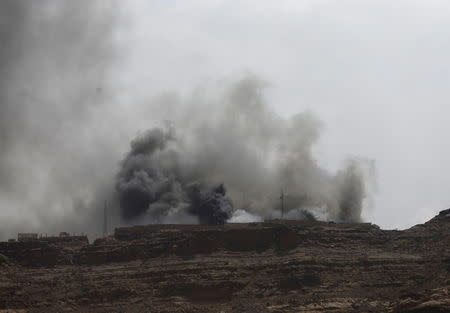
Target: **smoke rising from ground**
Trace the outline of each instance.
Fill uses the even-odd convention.
[[[138,43],[127,39],[128,32],[121,33],[123,40],[117,48],[118,10],[116,1],[24,0],[3,0],[0,4],[0,236],[11,236],[20,231],[32,231],[54,233],[61,231],[82,232],[99,235],[102,224],[103,203],[106,199],[111,210],[122,206],[121,216],[128,222],[149,222],[220,223],[224,221],[246,221],[280,216],[280,189],[286,190],[287,217],[304,218],[307,211],[321,218],[358,221],[366,187],[362,179],[360,162],[352,161],[336,174],[319,167],[314,157],[314,149],[322,130],[322,123],[311,113],[306,112],[291,118],[283,118],[274,113],[265,99],[266,83],[253,74],[221,82],[216,87],[197,88],[190,98],[169,91],[155,100],[146,101],[163,89],[190,90],[192,85],[183,88],[173,87],[168,81],[182,76],[193,83],[202,79],[190,75],[202,67],[195,62],[180,62],[194,65],[195,69],[161,61],[159,53],[146,55],[137,63],[151,77],[148,81],[135,74],[131,65],[120,59],[140,47]],[[163,49],[166,56],[178,51],[160,41],[142,40],[156,51]],[[138,131],[160,125],[163,120],[171,121],[157,130],[142,133],[134,140],[129,154],[122,156],[129,142]],[[158,36],[170,41],[175,36],[162,32],[162,25],[146,28],[146,34],[157,30]],[[258,72],[267,67],[246,62],[235,65],[241,69],[251,65]],[[185,44],[185,46],[207,51],[207,46]],[[226,76],[223,71],[211,71],[214,78]],[[157,134],[164,136],[160,142],[148,142]],[[120,9],[136,2],[122,2]],[[228,67],[225,62],[213,62]],[[230,47],[242,46],[234,43]]]
[[[285,117],[310,108],[324,123],[325,129],[315,149],[318,162],[328,169],[337,170],[347,156],[364,156],[377,161],[378,191],[374,199],[374,210],[364,210],[365,218],[385,228],[406,228],[429,219],[449,205],[450,165],[450,149],[446,146],[449,123],[448,87],[450,82],[450,68],[448,34],[450,27],[450,2],[441,0],[396,1],[382,0],[348,0],[338,1],[316,0],[274,2],[269,0],[217,1],[157,1],[131,0],[126,2],[134,13],[133,56],[128,70],[134,73],[128,84],[136,93],[169,89],[186,91],[198,81],[231,75],[244,69],[254,70],[275,85],[266,93],[273,109]]]
[[[69,231],[88,232],[100,226],[92,217],[97,215],[95,202],[98,194],[108,192],[108,175],[115,163],[111,156],[111,143],[103,128],[104,121],[110,119],[105,107],[110,98],[108,77],[114,56],[112,45],[112,28],[115,12],[113,1],[53,1],[5,0],[0,2],[0,205],[1,236],[6,236],[21,231],[35,231],[48,232]]]
[[[363,173],[360,161],[349,161],[346,167],[334,174],[319,167],[313,155],[313,148],[320,136],[322,124],[311,112],[300,113],[289,119],[282,118],[271,110],[265,101],[264,93],[267,83],[254,75],[248,74],[236,82],[231,82],[213,97],[207,90],[194,96],[184,105],[184,111],[173,118],[165,128],[154,128],[142,134],[132,141],[130,151],[121,164],[116,186],[122,210],[122,216],[126,219],[143,219],[152,222],[174,221],[173,214],[195,215],[202,224],[219,224],[231,219],[236,208],[264,217],[277,217],[280,211],[280,190],[286,191],[285,209],[289,217],[312,220],[315,210],[326,210],[326,219],[337,221],[359,222],[366,193]],[[300,210],[298,215],[289,212],[293,210]],[[183,107],[180,103],[172,103],[177,107]]]
[[[233,214],[233,205],[226,195],[226,191],[223,185],[212,186],[196,181],[196,177],[188,175],[189,169],[183,169],[178,162],[179,155],[168,146],[176,139],[172,130],[164,130],[157,128],[149,131],[135,140],[131,144],[131,151],[122,163],[122,168],[118,175],[117,188],[123,219],[140,218],[145,212],[150,215],[149,221],[163,223],[170,214],[172,222],[177,222],[173,215],[178,213],[187,214],[197,217],[197,222],[204,224],[224,224]]]

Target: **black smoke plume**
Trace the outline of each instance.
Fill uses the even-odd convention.
[[[288,120],[279,117],[265,104],[264,89],[267,84],[251,74],[229,82],[223,81],[215,88],[199,88],[189,99],[170,93],[146,105],[137,104],[131,108],[115,99],[119,96],[134,97],[116,86],[120,71],[115,72],[118,55],[114,38],[119,19],[116,1],[86,0],[2,0],[0,5],[0,235],[4,238],[19,231],[56,232],[62,231],[83,232],[98,235],[102,225],[103,202],[107,199],[111,209],[121,206],[122,219],[167,223],[175,222],[212,224],[262,217],[277,217],[280,211],[279,190],[287,190],[286,206],[288,212],[325,212],[330,220],[359,221],[366,188],[359,162],[335,174],[320,168],[315,161],[312,149],[321,134],[321,122],[308,111]],[[121,164],[120,174],[115,169],[129,140],[144,121],[148,120],[146,127],[153,128],[155,120],[170,120],[172,125],[140,135],[133,143],[130,152]]]
[[[334,174],[319,167],[311,150],[319,138],[321,130],[321,122],[310,112],[301,113],[290,119],[283,119],[269,109],[264,98],[265,82],[253,75],[245,75],[242,79],[230,84],[215,97],[206,97],[207,92],[195,95],[184,103],[172,103],[182,111],[170,116],[170,126],[150,130],[131,142],[131,150],[122,162],[117,178],[116,189],[120,202],[122,216],[127,220],[138,220],[152,222],[181,222],[187,216],[194,216],[201,224],[220,224],[234,218],[235,206],[240,217],[245,216],[280,217],[280,190],[287,190],[285,206],[287,218],[313,220],[318,216],[328,220],[359,222],[366,194],[362,161],[351,160],[345,168]],[[164,104],[169,105],[165,97]]]
[[[234,208],[231,200],[226,197],[226,190],[223,184],[213,187],[206,187],[206,188],[198,183],[193,184],[188,186],[188,198],[190,201],[190,205],[188,211],[191,214],[197,216],[201,224],[216,225],[223,224],[232,217],[232,215]]]
[[[118,174],[116,187],[119,195],[122,217],[127,220],[139,217],[148,211],[153,217],[166,217],[173,212],[173,209],[182,210],[196,217],[201,224],[222,224],[232,216],[233,206],[231,202],[226,196],[226,191],[223,185],[212,186],[197,182],[195,176],[189,176],[181,170],[176,153],[170,146],[178,144],[173,131],[156,128],[149,131],[135,140],[131,144],[131,150],[123,162],[121,170]]]

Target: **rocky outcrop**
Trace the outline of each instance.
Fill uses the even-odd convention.
[[[385,231],[372,224],[339,224],[320,222],[275,221],[247,224],[231,224],[219,226],[159,225],[142,226],[116,229],[114,236],[100,239],[89,245],[55,245],[48,242],[30,243],[0,243],[0,253],[5,261],[0,263],[0,311],[10,309],[28,312],[276,312],[450,312],[448,292],[450,287],[450,212],[444,211],[429,222],[404,231]]]
[[[69,236],[67,237],[43,237],[33,241],[26,241],[22,242],[18,241],[12,242],[0,242],[0,253],[24,266],[32,266],[36,267],[43,266],[52,266],[66,264],[73,264],[73,255],[89,244],[87,236]]]

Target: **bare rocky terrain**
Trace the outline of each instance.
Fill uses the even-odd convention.
[[[430,221],[403,231],[388,231],[371,224],[340,224],[321,222],[275,221],[247,224],[229,224],[222,226],[156,225],[115,229],[114,236],[97,240],[91,245],[86,238],[40,240],[33,242],[0,242],[0,313],[65,312],[224,312],[249,313],[258,312],[450,312],[450,210],[442,212]]]

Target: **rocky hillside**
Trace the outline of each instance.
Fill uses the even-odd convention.
[[[36,312],[234,312],[425,312],[450,312],[450,209],[428,222],[404,231],[385,231],[372,224],[339,224],[319,222],[274,221],[248,224],[230,224],[222,226],[154,225],[116,229],[114,236],[97,240],[92,244],[83,241],[67,243],[49,240],[25,243],[17,242],[0,243],[0,313],[13,312],[29,313]]]

